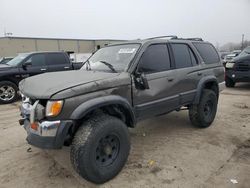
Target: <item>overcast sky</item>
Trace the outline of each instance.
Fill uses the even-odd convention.
[[[177,35],[180,37],[201,37],[215,44],[218,43],[221,45],[227,42],[240,42],[243,32],[246,39],[250,40],[250,0],[125,0],[121,1],[117,0],[0,0],[0,36],[4,36],[4,27],[7,32],[12,32],[13,36],[32,37],[72,38],[95,39],[109,38],[112,39],[130,39],[143,38],[162,35]]]

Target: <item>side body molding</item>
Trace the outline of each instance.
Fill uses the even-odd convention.
[[[134,112],[132,107],[129,102],[125,99],[119,96],[115,95],[110,95],[108,96],[104,96],[89,100],[83,103],[76,108],[71,115],[70,119],[77,120],[83,118],[85,115],[93,110],[98,109],[98,108],[110,105],[119,105],[123,107],[125,109],[126,115],[129,119],[129,127],[134,127],[136,120]]]
[[[198,86],[197,87],[197,92],[195,97],[194,104],[198,104],[202,93],[202,91],[206,83],[211,82],[215,82],[218,86],[218,82],[215,76],[213,76],[209,75],[211,76],[206,76],[202,78],[199,82]]]

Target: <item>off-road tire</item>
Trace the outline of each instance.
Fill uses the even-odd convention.
[[[78,174],[87,180],[97,184],[103,183],[115,177],[121,170],[125,164],[127,160],[129,154],[130,148],[130,139],[128,129],[125,123],[124,123],[118,118],[100,113],[102,114],[95,114],[89,119],[82,123],[75,135],[72,143],[70,156],[72,165]],[[115,135],[119,142],[119,147],[116,153],[116,158],[112,160],[110,164],[106,166],[102,166],[102,161],[97,160],[97,152],[101,142],[107,138],[107,135]],[[113,145],[111,151],[113,153]],[[106,163],[107,162],[111,159],[107,159]]]
[[[226,87],[227,87],[231,88],[235,86],[235,82],[231,79],[227,77],[226,76],[225,83]]]
[[[217,105],[218,101],[217,96],[214,91],[206,89],[204,89],[202,93],[202,95],[199,104],[190,106],[189,111],[189,117],[192,124],[197,127],[201,128],[205,128],[210,126],[214,120],[217,110]]]
[[[1,81],[0,84],[0,88],[3,87],[7,86],[13,88],[14,90],[14,97],[9,100],[5,100],[1,99],[1,96],[0,99],[0,104],[7,104],[12,103],[17,100],[18,96],[18,87],[13,82],[7,81]]]

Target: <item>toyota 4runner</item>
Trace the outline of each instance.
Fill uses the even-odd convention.
[[[132,41],[107,46],[99,50],[91,56],[80,70],[75,71],[48,73],[28,78],[20,82],[19,86],[23,101],[20,108],[22,117],[19,122],[26,130],[28,143],[37,147],[47,149],[58,149],[65,145],[71,145],[71,161],[74,168],[83,178],[95,183],[104,183],[117,175],[126,163],[130,148],[130,141],[128,128],[134,128],[138,121],[148,118],[165,114],[175,110],[179,110],[184,107],[189,110],[189,117],[193,125],[202,128],[210,126],[215,118],[219,94],[224,85],[224,70],[218,54],[213,45],[198,38],[190,39],[183,39],[175,37],[158,37],[149,39]]]

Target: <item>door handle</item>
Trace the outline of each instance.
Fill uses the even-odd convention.
[[[168,81],[171,82],[175,79],[173,78],[167,78]]]
[[[69,69],[69,67],[64,67],[64,69]]]
[[[198,72],[197,75],[200,76],[203,74],[200,72]]]
[[[48,69],[43,68],[39,70],[43,71],[46,71]]]

